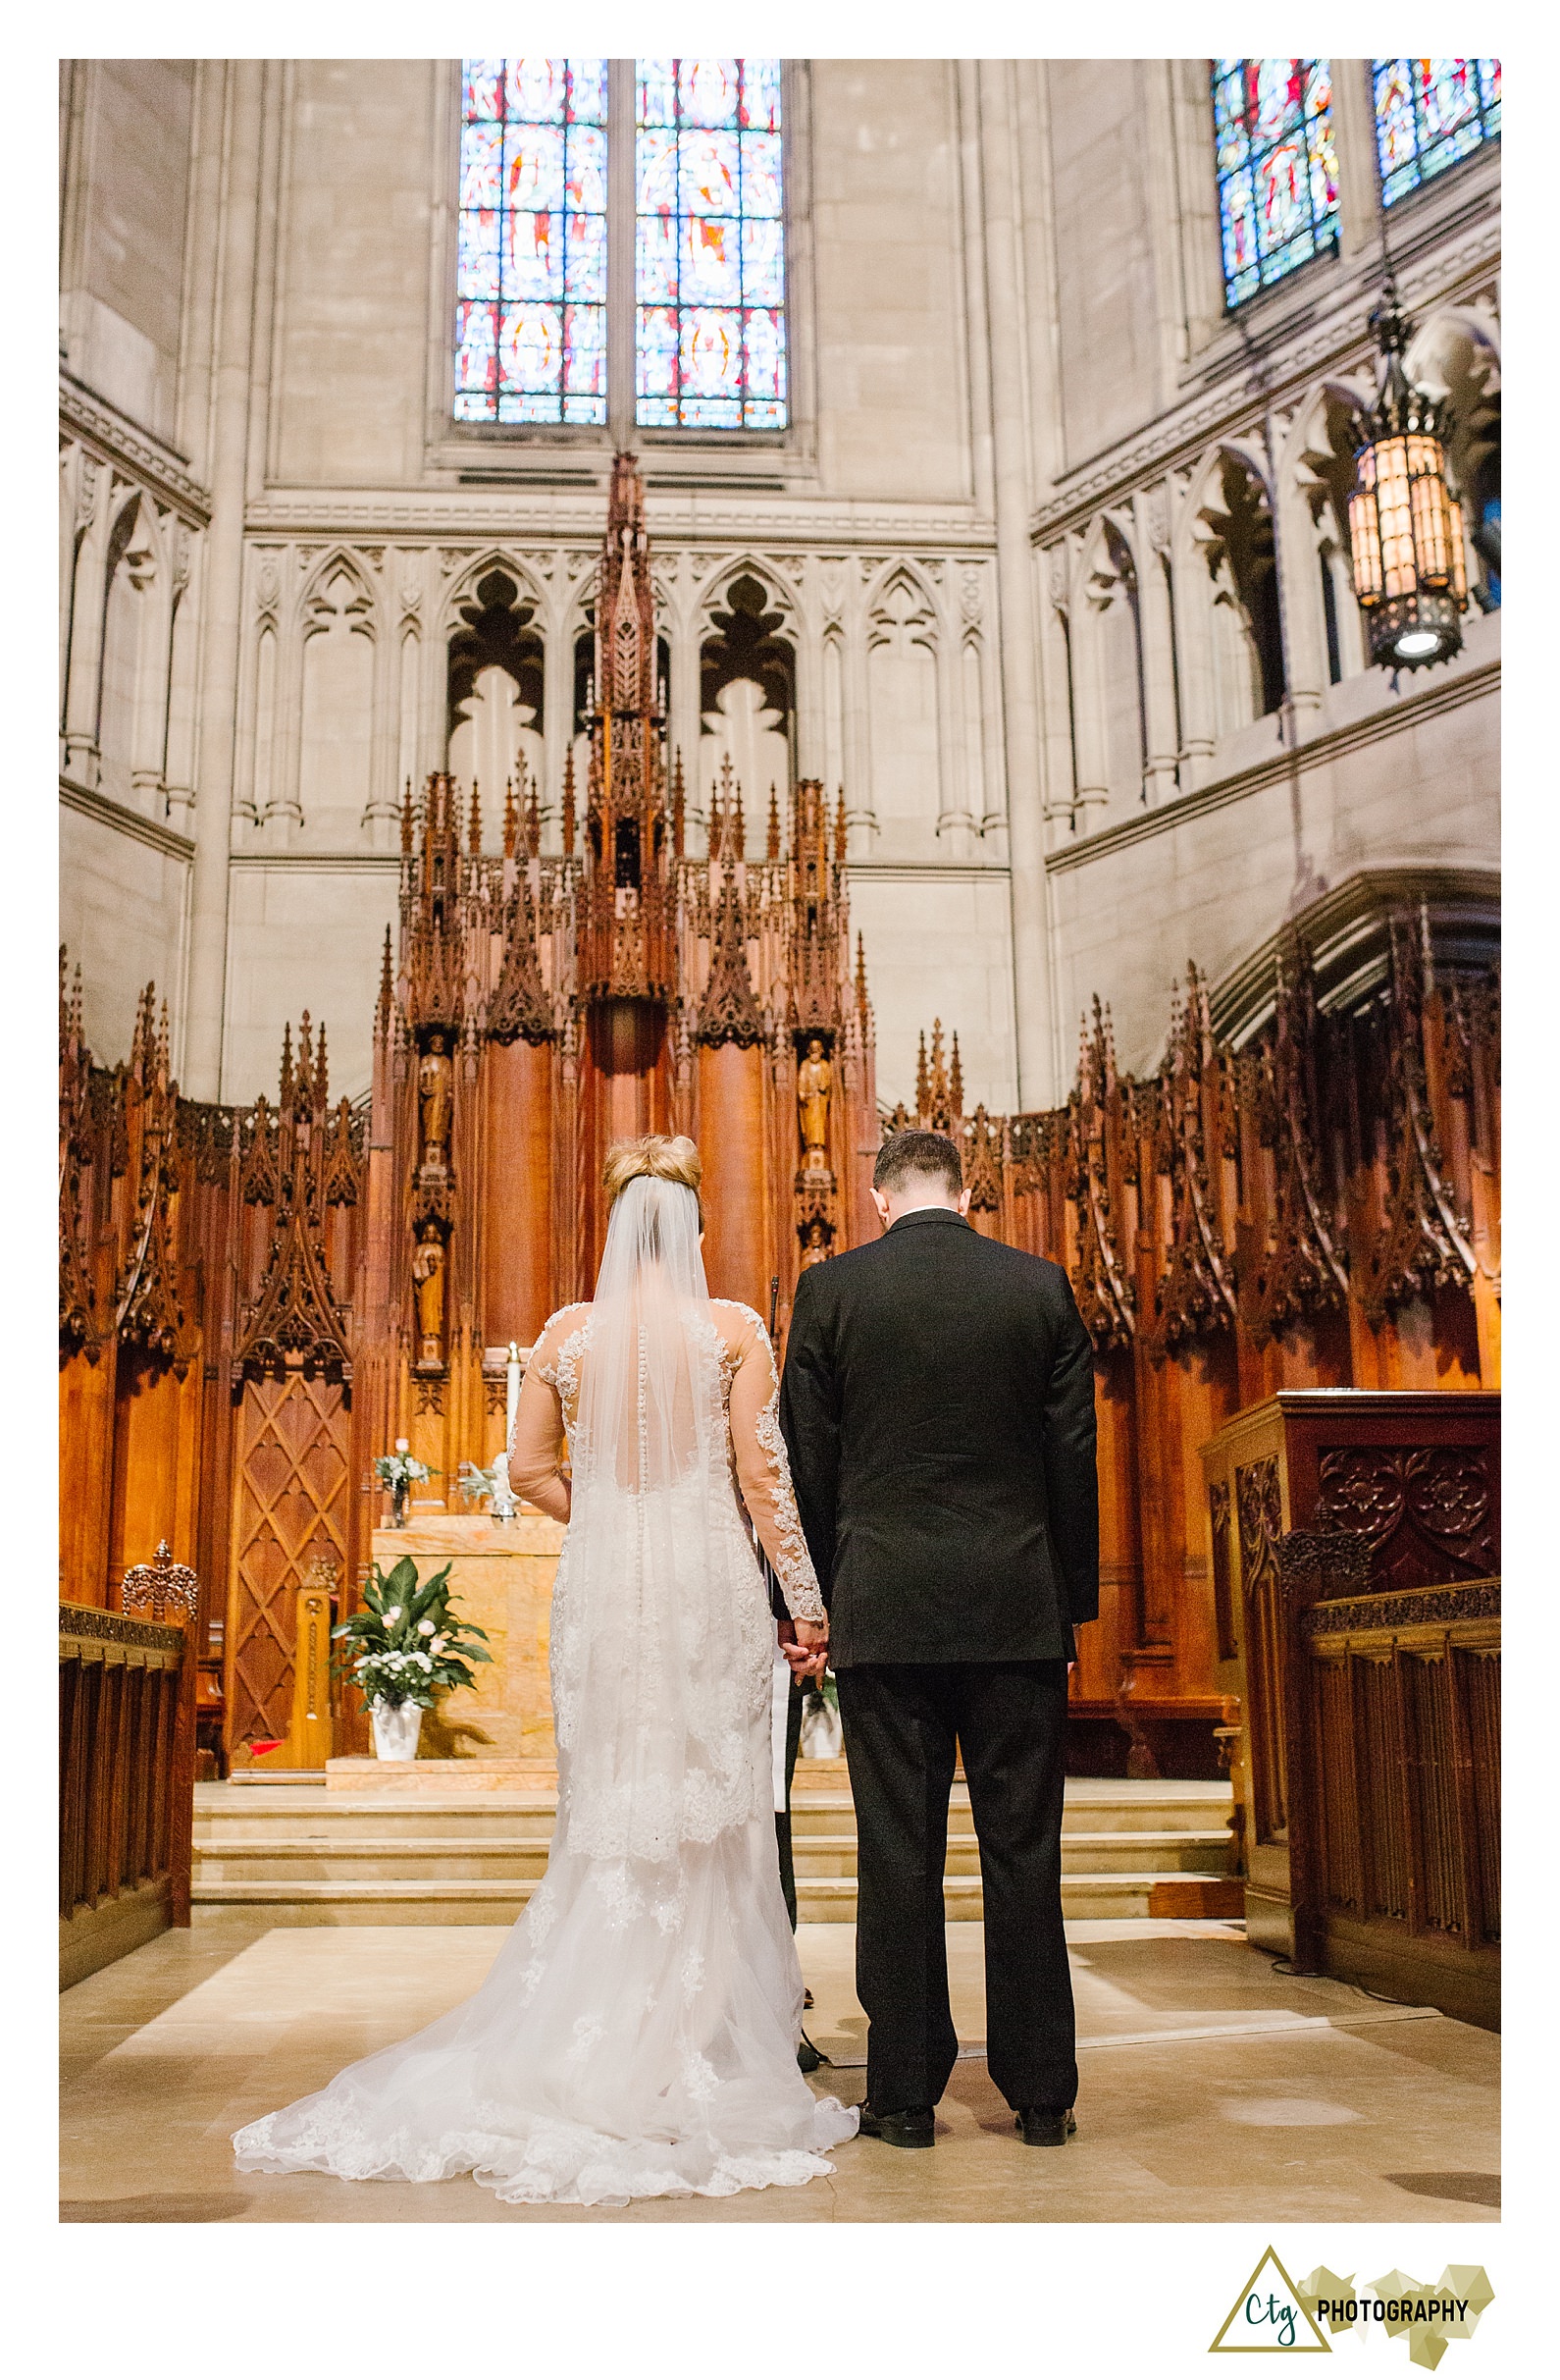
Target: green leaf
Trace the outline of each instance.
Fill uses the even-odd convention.
[[[386,1583],[390,1602],[403,1604],[415,1589],[417,1580],[416,1562],[408,1556],[402,1556],[396,1562]]]

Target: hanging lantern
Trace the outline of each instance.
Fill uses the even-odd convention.
[[[1356,450],[1356,480],[1348,504],[1353,586],[1367,623],[1372,661],[1387,667],[1411,669],[1452,657],[1462,644],[1460,620],[1468,601],[1461,507],[1448,487],[1446,450],[1452,419],[1445,399],[1434,399],[1409,382],[1403,359],[1411,328],[1397,308],[1395,291],[1389,279],[1386,296],[1370,318],[1386,367],[1376,405],[1363,416],[1364,442]]]

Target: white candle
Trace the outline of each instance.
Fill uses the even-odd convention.
[[[522,1368],[518,1345],[510,1340],[506,1367],[506,1419],[505,1446],[506,1452],[512,1441],[521,1384]]]

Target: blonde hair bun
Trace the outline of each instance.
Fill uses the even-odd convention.
[[[601,1180],[611,1205],[634,1179],[647,1178],[674,1183],[699,1192],[703,1168],[697,1144],[686,1136],[670,1137],[652,1135],[613,1144],[607,1151]]]

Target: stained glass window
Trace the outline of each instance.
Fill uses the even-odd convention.
[[[454,418],[467,421],[603,424],[606,418],[607,79],[604,59],[463,59],[455,353]]]
[[[780,60],[665,58],[637,60],[636,153],[636,417],[639,425],[712,429],[784,427],[788,419]]]
[[[1499,133],[1501,116],[1501,73],[1499,60],[1442,59],[1378,59],[1373,62],[1377,135],[1383,204],[1388,206]]]
[[[1338,204],[1329,61],[1318,59],[1216,59],[1212,83],[1226,308],[1233,308],[1338,241]]]

